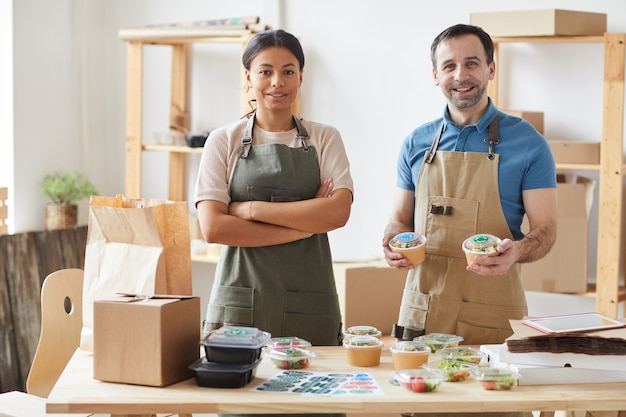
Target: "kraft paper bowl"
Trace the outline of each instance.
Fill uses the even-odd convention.
[[[360,367],[370,367],[379,365],[383,346],[383,342],[378,338],[371,336],[354,336],[344,339],[343,345],[347,353],[347,360],[349,365]]]
[[[401,341],[389,347],[392,358],[393,369],[395,370],[414,369],[419,368],[428,361],[431,351],[429,347],[422,343],[413,341]]]
[[[481,265],[485,265],[487,264],[476,261],[475,257],[479,255],[482,256],[495,256],[499,255],[497,248],[501,243],[501,239],[495,236],[488,234],[479,234],[470,237],[463,242],[462,249],[464,251],[468,265],[475,263]]]
[[[404,254],[403,255],[411,264],[416,265],[420,264],[424,261],[426,252],[426,238],[424,235],[411,232],[404,232],[406,233],[401,233],[393,237],[389,242],[389,247],[391,251]]]

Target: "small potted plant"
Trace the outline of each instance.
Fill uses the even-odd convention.
[[[77,170],[70,173],[59,171],[48,175],[44,178],[42,186],[44,192],[51,202],[46,205],[46,227],[48,230],[73,227],[77,225],[77,203],[82,200],[98,193],[97,189],[90,181],[86,175]]]

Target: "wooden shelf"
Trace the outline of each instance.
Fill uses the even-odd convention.
[[[598,235],[596,284],[587,294],[596,296],[596,309],[599,313],[616,318],[618,313],[618,304],[626,300],[626,291],[619,283],[619,275],[623,249],[621,243],[622,238],[623,194],[623,178],[626,173],[623,154],[624,104],[624,92],[626,45],[626,33],[606,33],[602,36],[551,36],[529,37],[493,37],[496,58],[499,54],[499,46],[503,43],[602,43],[604,51],[602,133],[600,144],[600,164],[585,164],[557,163],[558,169],[585,170],[599,170]],[[489,86],[488,94],[497,105],[498,81],[497,76]]]

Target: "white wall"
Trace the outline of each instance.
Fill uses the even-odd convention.
[[[450,24],[469,22],[470,12],[554,8],[608,13],[608,31],[626,33],[626,4],[621,0],[533,0],[506,2],[495,0],[453,1],[424,3],[411,0],[290,0],[241,0],[227,2],[216,0],[106,0],[14,0],[15,96],[15,186],[21,193],[13,199],[15,231],[42,228],[44,197],[38,186],[44,175],[57,167],[84,168],[107,196],[124,192],[125,85],[126,49],[117,36],[118,29],[144,24],[254,15],[261,16],[264,23],[291,31],[301,39],[307,59],[302,100],[303,117],[339,127],[347,147],[356,187],[352,216],[346,228],[330,233],[334,253],[337,259],[379,258],[381,234],[387,222],[395,180],[395,161],[401,141],[414,127],[441,115],[444,104],[441,92],[431,83],[429,49],[433,37]],[[598,44],[581,45],[506,45],[501,52],[502,108],[544,111],[547,138],[600,141],[602,96],[602,47]],[[192,128],[198,131],[224,124],[238,118],[239,50],[236,45],[196,45],[191,71],[192,83],[191,106]],[[169,60],[167,48],[155,47],[146,49],[145,64],[146,113],[143,133],[148,141],[153,132],[168,129]],[[144,156],[144,196],[166,198],[166,155],[152,154]],[[188,190],[192,188],[198,156],[189,156]],[[595,241],[590,246],[589,276],[595,275]],[[597,234],[594,209],[591,236]],[[597,177],[597,172],[583,172],[586,176]]]

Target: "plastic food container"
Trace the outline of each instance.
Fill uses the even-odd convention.
[[[402,253],[407,260],[413,265],[417,265],[423,262],[425,258],[426,247],[425,245],[427,240],[424,235],[411,232],[404,232],[393,237],[389,242],[389,248],[394,252]]]
[[[360,325],[358,326],[353,326],[343,331],[344,337],[361,336],[367,336],[380,337],[383,333],[375,327],[371,326]]]
[[[437,351],[436,354],[442,358],[448,360],[470,363],[473,364],[478,365],[486,355],[485,353],[479,350],[474,348],[461,346],[454,347],[444,348]]]
[[[286,370],[295,369],[304,369],[309,367],[310,359],[317,357],[316,353],[306,349],[296,348],[275,348],[266,353],[264,356],[268,357],[278,368]]]
[[[212,362],[207,361],[206,358],[200,358],[188,367],[195,372],[197,386],[216,388],[241,388],[250,382],[254,377],[260,360],[250,364],[231,364]]]
[[[305,349],[313,345],[308,341],[295,336],[293,337],[283,337],[271,338],[265,346],[269,349],[292,348],[298,348]]]
[[[377,337],[369,336],[353,336],[343,340],[343,345],[347,352],[347,359],[349,364],[353,366],[364,367],[379,366],[383,343]]]
[[[430,348],[432,352],[445,348],[458,346],[461,341],[464,339],[460,336],[450,334],[438,333],[428,333],[430,334],[423,335],[416,338],[414,340],[425,344]]]
[[[443,360],[437,365],[423,365],[423,368],[428,369],[441,375],[449,382],[456,382],[466,380],[477,366],[466,362]]]
[[[511,390],[515,384],[516,385],[519,378],[519,374],[513,370],[508,368],[495,368],[479,367],[472,371],[473,376],[477,379],[485,390]]]
[[[484,265],[484,263],[476,262],[475,257],[476,255],[496,256],[499,254],[497,250],[498,245],[501,244],[501,239],[495,236],[488,234],[477,234],[466,239],[462,244],[462,248],[466,256],[467,264],[470,265],[473,263]]]
[[[229,364],[251,364],[256,362],[261,356],[263,346],[270,340],[271,334],[252,327],[224,326],[209,333],[201,342],[205,350],[205,355],[208,361]]]
[[[418,368],[427,362],[431,352],[430,348],[421,342],[409,341],[404,341],[396,343],[389,348],[392,356],[392,361],[394,370],[401,370]]]
[[[400,371],[392,372],[392,377],[404,388],[412,392],[420,393],[433,391],[444,381],[444,377],[437,373],[424,369],[411,369]]]

